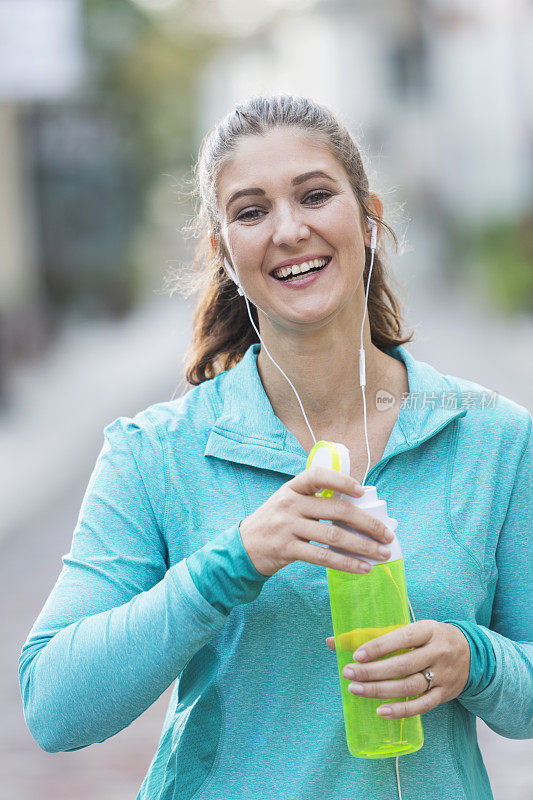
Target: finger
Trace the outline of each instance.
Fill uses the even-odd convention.
[[[329,520],[340,523],[348,528],[344,534],[344,528],[340,528],[342,535],[341,541],[348,542],[352,538],[362,533],[384,543],[390,543],[394,537],[390,530],[381,520],[359,508],[345,498],[306,497],[299,507],[301,512],[304,517],[311,520]]]
[[[288,546],[288,554],[291,559],[298,560],[332,569],[339,571],[343,571],[355,574],[366,574],[371,570],[371,566],[368,562],[358,559],[354,556],[338,554],[328,547],[322,547],[318,545],[314,545],[297,538],[292,541]]]
[[[377,713],[387,719],[393,719],[409,717],[426,713],[441,703],[443,698],[441,688],[439,687],[434,687],[419,697],[411,700],[393,702],[378,707]],[[384,713],[385,709],[389,709],[391,713]]]
[[[350,476],[324,466],[315,465],[304,470],[289,481],[288,483],[294,491],[308,495],[313,495],[323,492],[324,490],[335,491],[349,495],[359,497],[363,496],[364,490],[358,482]]]
[[[370,640],[360,647],[354,654],[354,659],[360,662],[368,662],[393,652],[414,647],[419,647],[428,642],[431,637],[433,630],[433,620],[421,620],[416,622],[405,625],[374,639]]]
[[[357,696],[375,698],[393,699],[411,697],[415,697],[424,693],[428,685],[425,677],[420,673],[416,673],[406,678],[394,680],[371,682],[367,682],[360,684],[349,683],[348,687],[348,691]]]
[[[343,677],[349,677],[358,682],[362,681],[367,682],[398,678],[402,678],[431,667],[437,654],[434,648],[426,646],[376,661],[360,664],[356,662],[347,664],[342,671]]]
[[[326,638],[326,643],[328,647],[332,650],[336,650],[335,641],[334,635]]]
[[[298,528],[294,530],[295,534],[309,541],[319,542],[334,548],[338,548],[344,551],[357,556],[368,557],[385,562],[391,553],[390,549],[385,547],[383,552],[380,552],[381,544],[366,536],[350,531],[346,531],[336,525],[325,522],[302,519]]]

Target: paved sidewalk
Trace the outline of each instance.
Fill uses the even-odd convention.
[[[103,428],[119,416],[131,416],[152,403],[169,400],[182,379],[182,359],[190,340],[190,310],[183,300],[160,296],[151,298],[127,318],[119,321],[72,321],[66,324],[58,340],[38,364],[32,363],[19,367],[9,381],[10,407],[7,413],[0,413],[0,538],[17,529],[48,504],[71,480],[72,475],[91,468],[103,443]],[[184,391],[181,383],[177,395]]]
[[[3,611],[0,659],[0,701],[4,723],[0,732],[0,800],[134,800],[157,745],[172,685],[148,710],[123,731],[106,742],[77,752],[50,754],[41,750],[31,736],[24,722],[18,679],[18,659],[22,645],[61,570],[61,556],[69,551],[83,495],[101,445],[103,428],[118,416],[131,415],[153,403],[170,399],[176,389],[181,394],[182,357],[190,340],[190,313],[183,302],[162,297],[151,300],[121,322],[69,323],[58,341],[39,366],[19,369],[11,383],[12,411],[0,418],[0,507],[3,511],[0,538],[0,596]]]
[[[15,534],[0,541],[0,581],[2,597],[2,647],[0,651],[0,705],[2,709],[2,725],[0,731],[0,800],[134,800],[156,749],[172,686],[168,688],[158,700],[127,728],[106,741],[75,752],[50,754],[40,749],[25,726],[18,680],[18,659],[22,645],[58,576],[61,566],[61,555],[69,552],[72,534],[85,488],[86,476],[81,474],[65,491],[56,496],[54,503],[31,522],[17,528]]]

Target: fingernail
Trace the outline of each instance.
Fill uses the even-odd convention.
[[[351,683],[348,688],[351,693],[358,694],[362,694],[364,690],[364,686],[358,683]]]
[[[348,667],[345,667],[343,671],[343,676],[350,679],[355,677],[355,675],[354,670]]]
[[[355,659],[353,660],[364,661],[367,659],[367,654],[365,650],[359,650],[355,652],[353,658]]]
[[[377,709],[377,714],[381,716],[390,716],[392,713],[392,709],[389,707],[381,707]]]
[[[391,551],[387,548],[380,546],[379,548],[379,552],[382,556],[387,557],[388,557],[391,555]]]

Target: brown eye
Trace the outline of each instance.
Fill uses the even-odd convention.
[[[322,190],[317,190],[311,193],[304,199],[308,200],[311,198],[319,198],[314,200],[312,204],[323,201],[325,199],[331,196],[331,194]]]
[[[332,196],[331,193],[323,190],[316,190],[311,192],[304,198],[304,203],[310,201],[312,205],[318,204],[325,201],[327,199]],[[251,208],[240,213],[236,218],[236,220],[252,221],[258,219],[258,215],[262,213],[261,209],[257,208]]]
[[[256,209],[250,209],[238,215],[236,218],[238,220],[244,219],[245,220],[250,220],[257,219],[257,217],[253,216],[255,217],[247,216],[253,213],[259,213],[261,209],[254,208]]]

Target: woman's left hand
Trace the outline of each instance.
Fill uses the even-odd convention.
[[[355,663],[344,667],[342,675],[359,684],[361,689],[354,692],[354,683],[347,688],[354,694],[363,697],[389,699],[421,695],[412,700],[384,704],[378,708],[378,713],[387,718],[403,718],[425,713],[442,703],[456,698],[467,684],[470,668],[470,649],[468,641],[460,629],[453,625],[425,619],[406,625],[365,643],[353,655]],[[423,673],[429,669],[434,675],[432,688],[426,692],[428,683]],[[409,648],[413,649],[397,655],[376,660],[390,653]],[[333,635],[325,640],[329,648],[335,650],[335,641]],[[353,669],[353,675],[348,674]]]

